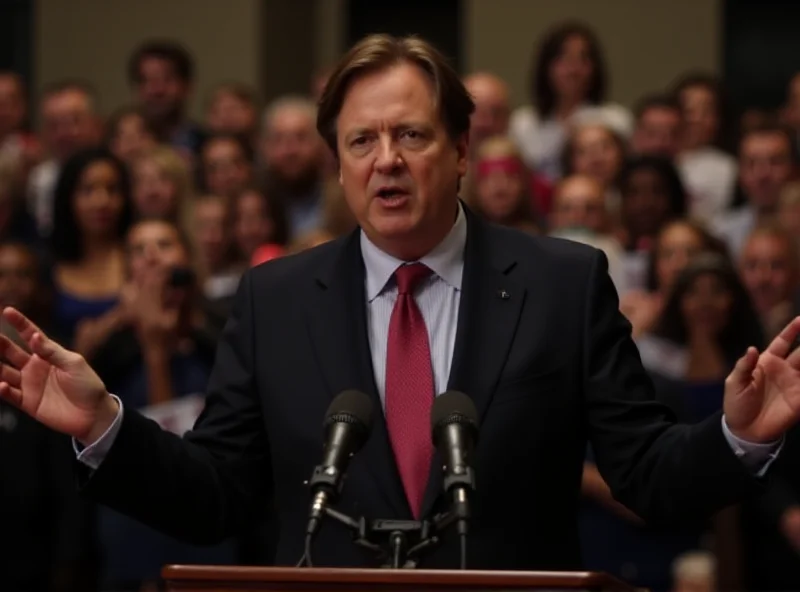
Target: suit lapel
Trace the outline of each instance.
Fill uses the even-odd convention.
[[[348,389],[360,390],[370,396],[374,404],[372,434],[358,456],[364,461],[378,486],[378,490],[397,516],[410,514],[400,478],[394,462],[382,407],[375,382],[366,319],[365,273],[359,242],[359,230],[346,238],[334,258],[315,277],[309,309],[309,330],[317,361],[326,382],[331,398]]]
[[[491,240],[492,227],[479,219],[465,208],[468,221],[468,232],[457,331],[448,389],[464,392],[473,399],[481,419],[485,414],[508,355],[526,297],[526,289],[512,278],[516,264],[516,259],[503,250],[503,243],[499,240]],[[443,488],[441,458],[435,454],[423,503],[423,515],[429,515]]]

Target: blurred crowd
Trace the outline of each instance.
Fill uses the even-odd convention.
[[[178,434],[187,430],[199,414],[219,332],[242,273],[254,264],[309,249],[355,228],[336,178],[336,161],[315,129],[316,102],[325,85],[324,71],[310,81],[307,95],[283,96],[262,107],[253,88],[224,80],[205,98],[203,122],[187,115],[196,69],[191,55],[176,42],[150,41],[138,48],[125,65],[133,101],[104,117],[94,89],[81,80],[63,80],[38,90],[35,104],[19,74],[0,70],[0,305],[17,307],[53,336],[88,359],[113,394]],[[787,81],[786,103],[777,111],[730,111],[721,79],[694,71],[655,89],[645,87],[633,110],[606,100],[608,78],[601,44],[591,29],[578,22],[555,26],[536,46],[530,70],[529,103],[513,109],[506,83],[492,72],[472,72],[463,79],[476,104],[471,131],[470,169],[460,188],[463,200],[485,219],[526,232],[588,243],[605,252],[620,301],[659,396],[683,422],[698,422],[721,409],[724,378],[748,345],[763,346],[799,309],[800,181],[796,175],[800,130],[800,74]],[[78,496],[72,478],[73,446],[0,402],[0,517],[5,543],[0,558],[0,587],[5,590],[155,590],[161,566],[168,563],[270,563],[270,508],[237,538],[212,549],[187,546]],[[798,590],[800,583],[800,449],[791,433],[761,490],[751,500],[702,524],[647,525],[614,501],[587,449],[579,522],[586,565],[658,591]],[[0,326],[4,334],[18,340],[11,326]]]

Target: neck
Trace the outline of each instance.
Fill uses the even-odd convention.
[[[419,260],[433,250],[445,239],[452,229],[458,217],[459,211],[459,205],[458,200],[455,205],[455,214],[446,226],[442,224],[442,229],[437,231],[430,228],[418,229],[415,233],[415,237],[410,240],[406,238],[401,238],[395,241],[385,240],[378,236],[367,236],[371,242],[381,250],[395,258],[406,262]],[[413,240],[418,236],[420,240]]]
[[[563,98],[559,100],[553,113],[556,119],[561,120],[567,119],[569,117],[580,107],[582,101],[570,98]]]
[[[118,256],[119,251],[119,244],[114,240],[103,237],[94,237],[84,239],[83,244],[83,259],[87,262],[96,262],[105,261],[112,257]]]

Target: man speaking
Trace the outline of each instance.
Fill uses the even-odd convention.
[[[394,519],[427,518],[447,507],[440,468],[431,444],[430,409],[436,396],[450,389],[467,393],[477,409],[481,430],[473,461],[478,486],[471,502],[468,567],[488,569],[571,569],[580,567],[576,511],[586,440],[591,441],[599,468],[618,500],[644,519],[663,522],[703,517],[757,489],[785,431],[800,419],[800,351],[789,353],[800,324],[795,319],[764,352],[745,351],[726,383],[724,412],[697,426],[675,425],[668,411],[656,403],[600,252],[571,242],[529,236],[482,222],[458,200],[458,187],[467,165],[469,116],[474,106],[458,77],[434,48],[419,39],[370,36],[352,48],[332,75],[319,105],[318,129],[337,154],[342,187],[360,228],[349,236],[298,255],[269,262],[246,273],[219,348],[204,413],[184,440],[163,431],[153,422],[120,405],[81,357],[56,345],[14,309],[2,313],[30,345],[31,355],[2,337],[0,394],[42,423],[76,438],[82,485],[92,498],[166,533],[197,543],[212,543],[231,535],[269,503],[277,509],[277,565],[294,565],[303,553],[310,495],[304,483],[322,455],[321,421],[332,398],[350,388],[370,394],[376,415],[371,436],[352,461],[337,509],[350,515]],[[376,566],[373,556],[353,545],[347,528],[325,521],[313,546],[315,566]],[[460,547],[454,533],[421,559],[420,567],[458,568]]]

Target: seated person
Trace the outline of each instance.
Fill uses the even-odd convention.
[[[191,428],[204,405],[203,395],[214,358],[217,333],[200,305],[200,295],[190,263],[189,244],[173,223],[159,220],[145,220],[135,224],[128,235],[126,252],[128,281],[123,290],[122,298],[131,314],[131,323],[110,335],[104,344],[99,346],[90,361],[109,389],[121,399],[126,407],[137,409],[171,431],[181,434]],[[176,541],[109,509],[103,508],[99,517],[99,537],[105,556],[103,583],[117,590],[136,589],[145,582],[156,581],[163,565],[168,563],[225,564],[236,562],[235,547],[232,542],[209,548],[194,547]]]

